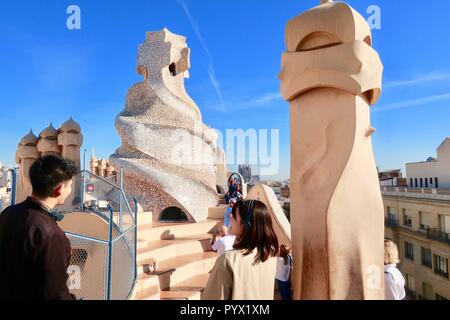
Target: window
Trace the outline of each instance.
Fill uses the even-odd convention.
[[[422,290],[423,294],[422,299],[428,300],[432,300],[434,295],[433,294],[433,287],[430,285],[426,283],[423,283],[422,286]]]
[[[434,255],[434,270],[435,274],[437,274],[446,278],[449,278],[448,267],[448,258],[445,258],[438,255]]]
[[[417,189],[418,185],[418,180],[419,179],[415,178],[415,186]]]
[[[406,210],[404,208],[403,211],[403,225],[405,226],[412,227],[412,217],[410,215],[406,214]]]
[[[395,208],[389,207],[387,207],[388,214],[387,217],[387,222],[388,226],[396,226],[397,224],[397,217]]]
[[[450,234],[450,216],[446,215],[438,215],[438,227],[439,231],[444,232],[442,233]]]
[[[431,221],[432,221],[431,216],[429,213],[421,212],[419,212],[420,225],[420,229],[422,230],[426,230],[430,229]]]
[[[444,301],[449,300],[444,297],[436,293],[435,296],[435,300],[442,301]]]
[[[420,178],[420,188],[423,188],[423,178]]]
[[[413,185],[413,180],[414,179],[410,178],[410,186],[412,189]]]
[[[429,178],[430,184],[431,185],[433,185],[433,178]]]
[[[425,188],[428,188],[428,178],[425,178]]]
[[[432,254],[431,249],[426,248],[422,247],[421,246],[421,251],[422,265],[428,267],[428,268],[432,268]]]
[[[406,284],[406,289],[411,292],[414,292],[415,290],[415,282],[414,277],[408,274],[407,273],[405,278]]]
[[[409,259],[413,261],[414,261],[414,247],[412,243],[406,241],[404,242],[405,254],[405,258]]]
[[[438,178],[436,176],[435,179],[435,188],[439,188]]]

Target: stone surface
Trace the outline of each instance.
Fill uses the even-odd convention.
[[[49,126],[40,133],[38,138],[31,131],[20,140],[16,154],[16,161],[19,166],[19,172],[17,184],[17,190],[16,203],[22,202],[32,193],[32,189],[29,177],[29,170],[34,161],[43,156],[53,154],[60,155],[74,161],[80,169],[80,149],[83,143],[83,138],[79,124],[71,118],[59,127],[59,129],[55,129],[51,123]],[[76,178],[73,185],[72,192],[65,202],[65,205],[58,208],[59,210],[63,210],[71,208],[75,205],[79,205],[80,197],[80,189]]]
[[[291,104],[291,220],[294,267],[293,272],[294,299],[384,299],[383,268],[383,241],[384,237],[383,206],[372,147],[371,136],[374,131],[370,124],[370,104],[376,103],[381,91],[382,65],[377,53],[371,48],[372,39],[369,27],[363,17],[346,4],[341,2],[325,1],[320,5],[289,21],[286,30],[287,51],[282,56],[281,95]]]
[[[183,79],[188,76],[189,63],[189,49],[186,44],[186,38],[172,33],[166,29],[156,32],[148,32],[144,43],[140,45],[137,60],[137,72],[145,77],[143,81],[135,84],[128,91],[125,108],[116,118],[116,127],[123,143],[109,159],[118,168],[123,167],[125,189],[128,195],[137,197],[144,210],[153,212],[153,221],[158,221],[161,212],[168,207],[178,207],[186,213],[190,221],[199,221],[207,218],[208,208],[217,203],[216,185],[222,185],[227,182],[224,172],[225,161],[216,143],[217,133],[203,123],[200,110],[186,92]]]

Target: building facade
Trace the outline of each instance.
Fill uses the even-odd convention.
[[[449,261],[450,255],[450,190],[443,190],[411,189],[399,187],[382,187],[382,194],[384,202],[386,227],[384,235],[398,245],[400,261],[399,268],[405,277],[407,291],[412,298],[434,300],[450,299]]]
[[[398,170],[393,170],[378,172],[378,176],[380,181],[380,186],[384,187],[385,186],[407,186],[406,180],[402,176],[401,169],[396,169]]]
[[[239,174],[241,174],[244,179],[244,182],[247,183],[251,182],[252,178],[251,166],[247,164],[241,164],[238,166],[238,170]]]
[[[437,149],[437,158],[431,157],[425,161],[406,164],[406,173],[408,186],[416,188],[443,188],[450,189],[450,138],[446,138]]]

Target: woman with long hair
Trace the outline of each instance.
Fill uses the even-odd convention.
[[[265,204],[257,200],[243,200],[236,203],[233,207],[230,220],[231,224],[230,233],[236,236],[234,250],[227,252],[217,259],[202,296],[202,300],[273,300],[274,290],[274,282],[276,270],[276,258],[279,249],[277,236],[274,231],[270,214]]]

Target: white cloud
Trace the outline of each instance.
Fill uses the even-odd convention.
[[[274,92],[267,92],[253,98],[248,99],[245,97],[240,97],[232,101],[228,101],[221,105],[213,105],[213,109],[217,111],[226,112],[230,110],[240,110],[252,108],[262,108],[270,106],[275,102],[280,101],[278,102],[283,102],[280,93]]]
[[[389,81],[384,84],[383,87],[387,89],[390,88],[403,87],[408,86],[412,86],[429,82],[437,81],[441,81],[450,79],[450,73],[436,72],[437,71],[426,74],[418,76],[414,78],[405,80]]]
[[[273,102],[273,101],[281,99],[281,94],[278,92],[274,92],[272,93],[267,93],[257,98],[251,100],[247,103],[245,103],[243,104],[258,106],[258,105],[262,105]]]
[[[379,107],[375,106],[373,110],[376,112],[380,112],[385,111],[401,109],[417,106],[433,103],[437,102],[450,100],[450,93],[446,93],[444,94],[436,95],[420,98],[408,100],[379,106]]]
[[[197,22],[191,13],[189,9],[185,0],[177,0],[179,4],[183,9],[197,37],[200,43],[208,57],[209,61],[208,73],[209,75],[210,81],[216,92],[219,99],[221,109],[225,109],[224,104],[223,98],[223,94],[221,90],[220,85],[217,79],[212,55],[201,33],[200,28]]]

